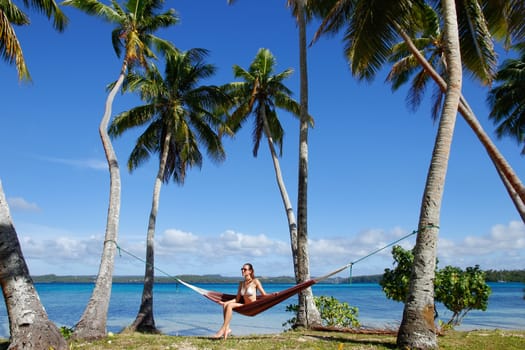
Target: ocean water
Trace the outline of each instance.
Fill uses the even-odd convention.
[[[222,325],[222,307],[212,302],[193,291],[179,284],[157,284],[154,289],[154,310],[156,325],[163,333],[173,335],[207,336],[215,333]],[[313,286],[314,295],[332,296],[359,309],[358,318],[362,326],[377,328],[396,328],[401,321],[403,308],[402,304],[387,299],[378,284],[354,284],[341,285],[319,284]],[[458,330],[482,329],[525,329],[525,302],[523,298],[525,285],[521,283],[491,283],[492,293],[490,297],[487,311],[469,311]],[[89,299],[93,288],[93,284],[64,284],[60,283],[44,284],[37,284],[36,288],[50,319],[59,326],[73,327],[80,318]],[[234,313],[231,327],[236,335],[279,333],[287,329],[282,325],[294,315],[286,310],[286,305],[297,303],[297,296],[293,297],[254,317],[249,317]],[[142,284],[114,284],[108,316],[108,331],[117,333],[134,320],[140,305]],[[0,337],[9,338],[9,325],[4,303],[0,307]],[[235,294],[237,284],[200,284],[202,288]],[[266,292],[274,292],[290,287],[290,284],[265,284]],[[438,303],[439,318],[446,321],[451,317],[451,313]]]

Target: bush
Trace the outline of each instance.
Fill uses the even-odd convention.
[[[70,339],[73,334],[74,330],[75,329],[66,326],[62,326],[61,328],[60,326],[60,332],[62,335],[66,340]]]
[[[314,296],[314,301],[320,313],[323,326],[330,327],[344,328],[355,327],[359,327],[360,325],[358,318],[358,308],[350,306],[347,302],[341,302],[332,296]],[[298,310],[298,304],[291,304],[286,307],[286,312],[293,312],[296,314]],[[283,323],[283,327],[292,326],[296,323],[296,317],[294,317]]]
[[[447,266],[439,271],[437,268],[437,260],[434,284],[434,298],[436,302],[441,302],[449,310],[453,312],[453,316],[446,324],[448,329],[459,325],[468,312],[472,310],[486,310],[491,289],[485,282],[485,273],[480,269],[478,265],[474,267],[467,267],[465,271],[457,267]],[[412,251],[406,250],[399,246],[394,246],[392,250],[395,268],[393,269],[386,269],[380,282],[380,284],[387,298],[404,303],[407,297],[413,260],[413,255]]]

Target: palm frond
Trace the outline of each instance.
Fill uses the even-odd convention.
[[[116,137],[121,136],[124,132],[128,130],[145,124],[151,120],[154,116],[156,111],[154,105],[150,104],[147,105],[139,106],[127,111],[117,114],[108,129],[109,136]]]
[[[97,0],[64,0],[61,4],[65,6],[71,6],[76,8],[86,13],[100,18],[108,22],[113,23],[121,23],[124,19],[120,7],[116,1],[112,1],[112,6],[105,5],[105,4]]]
[[[415,111],[418,109],[422,102],[426,86],[429,81],[429,77],[424,69],[420,68],[418,73],[414,77],[407,96],[407,103],[411,110]]]
[[[323,19],[319,27],[316,31],[314,35],[312,40],[311,45],[317,41],[322,35],[327,34],[331,34],[333,35],[338,32],[347,24],[351,17],[351,15],[354,11],[354,5],[355,1],[349,0],[337,0],[331,6],[321,6],[323,12],[317,11]],[[328,12],[325,15],[326,8],[329,8]]]
[[[280,122],[279,121],[275,108],[273,108],[270,106],[266,106],[266,115],[271,136],[274,144],[279,150],[279,156],[282,156],[282,151],[284,135],[284,131]]]
[[[486,20],[478,0],[464,0],[458,10],[458,27],[460,38],[461,55],[463,64],[468,68],[468,72],[483,83],[489,85],[492,81],[494,77],[497,65],[497,56],[494,47],[491,34],[489,31]]]
[[[433,87],[432,100],[433,101],[431,109],[431,117],[434,122],[440,121],[439,120],[439,119],[442,113],[443,103],[444,103],[445,95],[438,85],[434,83]]]
[[[496,82],[500,84],[493,88],[489,93],[487,100],[491,108],[489,116],[496,126],[496,132],[498,137],[509,136],[517,141],[520,145],[525,144],[525,97],[523,93],[525,90],[525,44],[515,47],[522,51],[519,59],[509,59],[505,61],[499,70],[496,76]],[[522,154],[525,154],[525,146],[522,150]]]
[[[23,0],[25,6],[33,9],[45,15],[49,19],[53,19],[53,26],[57,31],[62,32],[68,24],[68,19],[54,0]]]
[[[263,104],[257,103],[253,112],[256,117],[254,121],[252,133],[252,138],[253,146],[252,153],[254,157],[257,157],[260,144],[262,137],[264,134],[264,128],[263,119],[261,118],[262,114],[267,112],[264,109],[267,107]]]
[[[0,26],[3,30],[0,30],[0,55],[4,61],[5,61],[9,64],[15,64],[18,74],[18,79],[22,81],[23,80],[30,81],[31,79],[28,69],[26,65],[21,46],[15,31],[11,23],[20,24],[29,24],[29,18],[15,6],[9,3],[10,4],[0,5]]]
[[[129,89],[138,92],[145,104],[116,116],[110,128],[111,135],[121,134],[126,130],[138,126],[149,125],[137,141],[136,148],[128,163],[132,167],[137,167],[151,154],[158,153],[160,162],[162,156],[161,150],[167,149],[167,161],[162,181],[167,182],[171,179],[178,184],[183,184],[187,169],[195,166],[201,167],[203,158],[198,145],[204,146],[211,160],[219,162],[225,160],[225,153],[221,143],[220,131],[227,129],[223,116],[214,114],[232,104],[224,89],[214,86],[201,85],[201,81],[213,75],[216,67],[203,61],[209,51],[202,49],[192,49],[185,52],[174,51],[166,55],[166,62],[163,76],[154,65],[149,65],[148,69],[128,74],[125,81]]]
[[[369,2],[359,1],[355,7],[352,19],[349,23],[343,39],[345,44],[344,52],[350,63],[352,73],[360,79],[372,80],[375,75],[390,55],[390,49],[397,38],[397,26],[411,28],[406,22],[411,19],[415,7],[412,1],[390,1],[388,2],[375,0]]]
[[[139,167],[147,161],[149,160],[152,154],[159,153],[160,147],[159,143],[157,141],[159,137],[159,132],[162,132],[159,124],[161,123],[157,120],[152,123],[148,125],[145,131],[138,137],[134,147],[128,159],[127,165],[130,172]]]

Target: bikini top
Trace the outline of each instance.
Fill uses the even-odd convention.
[[[244,296],[254,296],[256,293],[256,287],[254,286],[250,286],[247,288],[246,288],[244,283],[243,282],[243,286],[241,289],[241,295]]]

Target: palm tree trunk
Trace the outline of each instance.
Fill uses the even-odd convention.
[[[505,185],[510,196],[521,218],[525,221],[525,187],[510,165],[499,151],[486,133],[463,96],[461,96],[460,103],[458,109],[464,119],[474,132],[484,147],[487,153],[491,159],[501,177],[504,184],[508,183],[514,190],[511,190]],[[411,52],[422,66],[438,85],[442,91],[446,91],[447,85],[443,78],[439,75],[422,55],[416,47],[408,35],[398,25],[397,30],[407,44]]]
[[[298,197],[297,216],[298,220],[297,235],[297,265],[296,282],[300,283],[310,279],[308,244],[307,215],[308,154],[308,130],[309,126],[308,99],[307,51],[306,28],[305,0],[296,0],[298,10],[297,15],[299,34],[300,85],[300,117],[299,150],[298,185]],[[321,324],[321,319],[320,314],[315,304],[311,287],[299,292],[299,301],[295,327],[302,327],[309,328],[313,326],[317,326]]]
[[[289,196],[283,179],[279,161],[274,145],[266,115],[266,111],[263,106],[261,109],[261,114],[263,122],[264,133],[265,133],[273,162],[276,179],[281,196],[288,221],[292,255],[295,262],[297,258],[297,225],[295,216]],[[294,270],[297,275],[297,264],[294,263]]]
[[[448,66],[448,73],[449,79],[441,118],[433,152],[422,203],[418,227],[418,234],[414,251],[414,258],[408,294],[403,313],[403,318],[398,332],[397,341],[398,347],[405,349],[438,349],[434,318],[434,283],[440,215],[440,211],[452,140],[461,92],[462,76],[458,29],[455,4],[454,0],[442,0],[446,44],[445,55]]]
[[[121,183],[119,167],[116,155],[111,142],[108,132],[108,125],[111,117],[113,100],[116,94],[122,85],[127,69],[127,62],[124,60],[119,78],[108,95],[105,106],[105,112],[99,127],[99,132],[108,163],[110,175],[110,189],[109,204],[106,229],[100,266],[93,292],[86,308],[80,320],[77,324],[72,337],[75,339],[84,339],[88,340],[101,338],[106,336],[106,332],[107,316],[112,287],[112,282],[117,241],[121,199]]]
[[[22,252],[15,228],[12,221],[4,192],[0,180],[0,281],[8,315],[10,331],[10,344],[8,349],[17,349],[38,350],[45,349],[68,350],[67,343],[54,323],[50,321],[35,288]]]
[[[517,210],[521,217],[523,222],[525,223],[525,205],[521,200],[521,199],[518,194],[514,189],[512,185],[503,172],[498,169],[497,168],[498,174],[503,183]]]
[[[157,175],[155,181],[152,199],[152,204],[149,219],[147,235],[146,260],[144,282],[141,304],[138,313],[134,322],[128,327],[127,331],[138,331],[148,333],[160,333],[155,324],[153,309],[154,265],[154,243],[156,220],[160,199],[160,194],[165,171],[171,137],[169,131],[165,137],[161,158]]]

